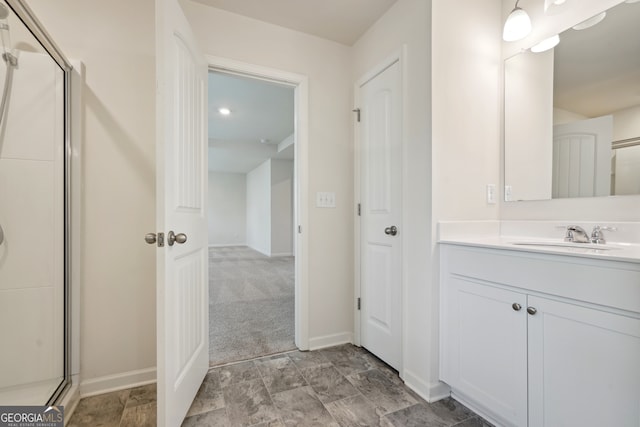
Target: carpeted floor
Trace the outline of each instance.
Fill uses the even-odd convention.
[[[294,257],[268,257],[247,247],[222,247],[209,249],[210,329],[210,365],[212,366],[295,349],[294,338]]]

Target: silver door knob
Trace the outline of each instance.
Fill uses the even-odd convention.
[[[396,226],[392,226],[385,228],[384,232],[388,235],[395,236],[397,235],[398,230]]]
[[[184,233],[180,233],[176,234],[172,231],[170,231],[167,236],[167,244],[172,247],[174,243],[182,244],[186,242],[187,241],[187,237]]]
[[[157,238],[156,233],[149,233],[145,235],[145,242],[149,244],[155,244],[157,240]]]
[[[537,309],[534,307],[529,307],[528,306],[527,311],[530,315],[535,315],[537,313]]]
[[[512,306],[513,310],[518,311],[520,311],[522,307],[521,306],[519,303],[513,303]]]

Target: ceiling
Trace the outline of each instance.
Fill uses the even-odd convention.
[[[634,106],[640,105],[640,23],[640,3],[631,4],[623,3],[609,10],[604,20],[593,27],[580,31],[569,29],[560,35],[561,42],[555,49],[554,80],[554,106],[590,117],[596,117]]]
[[[211,71],[208,78],[209,140],[209,171],[247,173],[269,158],[293,160],[294,155],[293,135],[294,131],[294,87],[277,83],[230,74]],[[222,107],[230,108],[231,113],[225,117],[217,110]]]
[[[310,34],[350,46],[354,44],[376,20],[378,20],[397,0],[192,0],[196,2],[298,31]]]

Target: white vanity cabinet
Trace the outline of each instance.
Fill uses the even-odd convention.
[[[440,378],[451,387],[454,396],[486,416],[505,426],[555,427],[586,426],[640,426],[640,264],[597,260],[569,256],[441,244],[441,333]]]

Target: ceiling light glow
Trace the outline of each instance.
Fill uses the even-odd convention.
[[[230,115],[231,111],[230,109],[225,107],[222,107],[218,109],[218,111],[221,115],[226,116]]]
[[[547,15],[556,15],[563,12],[567,10],[567,4],[572,2],[567,0],[544,0],[544,13]]]
[[[546,51],[553,48],[558,44],[560,40],[559,35],[555,35],[553,36],[548,38],[535,45],[536,46],[531,47],[531,52],[538,53]]]
[[[606,16],[606,12],[603,12],[591,18],[586,20],[579,24],[574,26],[573,29],[576,30],[583,30],[594,26],[603,20]]]

